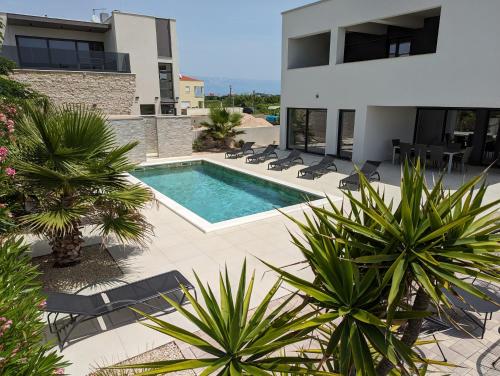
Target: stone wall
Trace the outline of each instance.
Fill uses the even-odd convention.
[[[157,123],[158,149],[158,157],[162,158],[169,157],[186,156],[192,154],[192,135],[191,118],[184,116],[156,116]]]
[[[158,154],[158,146],[157,125],[156,116],[144,116],[145,133],[146,149],[146,153],[147,153],[153,156]]]
[[[12,78],[20,82],[28,84],[35,90],[48,96],[56,105],[69,104],[82,104],[102,110],[104,113],[112,115],[126,115],[131,114],[135,93],[135,75],[126,73],[91,72],[87,71],[83,72],[70,71],[40,70],[18,69],[13,72]]]
[[[146,148],[145,125],[144,119],[139,116],[110,116],[108,119],[116,135],[119,146],[132,142],[138,141],[139,143],[135,148],[130,151],[128,156],[131,161],[135,163],[140,163],[146,161]]]
[[[130,152],[129,157],[133,162],[138,163],[146,161],[147,156],[157,156],[161,158],[172,157],[188,156],[192,154],[192,137],[191,118],[184,116],[110,116],[108,119],[116,134],[119,144],[124,144],[134,141],[138,141],[139,145]]]

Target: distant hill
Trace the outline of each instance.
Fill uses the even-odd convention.
[[[229,86],[232,85],[233,93],[238,94],[252,93],[253,90],[258,93],[271,94],[280,94],[280,80],[263,80],[243,79],[239,79],[220,77],[212,77],[196,76],[205,82],[205,91],[206,95],[213,93],[216,95],[227,95],[229,92]]]

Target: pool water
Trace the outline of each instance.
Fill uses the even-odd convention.
[[[195,162],[148,167],[133,171],[132,175],[148,185],[211,223],[215,223],[298,204],[319,199],[320,197],[312,194],[246,174],[205,161],[193,161]]]

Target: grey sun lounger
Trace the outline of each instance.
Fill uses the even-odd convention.
[[[373,161],[367,160],[363,165],[358,174],[358,171],[354,171],[347,177],[343,179],[339,182],[339,188],[345,188],[350,186],[359,189],[360,183],[360,178],[359,173],[363,174],[369,182],[374,181],[380,181],[380,175],[377,170],[381,163],[380,161]]]
[[[284,158],[269,162],[268,167],[268,169],[278,169],[281,171],[290,167],[296,164],[300,161],[303,165],[304,162],[301,156],[301,152],[297,150],[292,150],[288,156]]]
[[[263,162],[271,158],[278,158],[278,156],[276,152],[278,145],[269,144],[262,152],[246,157],[246,162],[249,163],[258,163]]]
[[[331,155],[326,155],[322,160],[317,163],[307,167],[298,171],[297,177],[304,177],[309,175],[315,178],[320,177],[328,172],[337,171],[337,167],[335,163],[335,157]]]
[[[115,280],[126,284],[92,295],[78,295],[78,293],[90,286],[86,286],[72,294],[51,292],[47,294],[45,311],[48,312],[47,317],[50,332],[56,334],[61,351],[74,328],[84,322],[124,308],[140,305],[162,311],[165,311],[147,303],[151,299],[160,298],[160,294],[169,295],[176,293],[181,294],[180,304],[185,304],[185,296],[181,288],[181,284],[187,289],[193,291],[196,297],[196,292],[192,284],[179,272],[175,270],[131,283]],[[62,325],[57,323],[59,314],[65,314],[69,316]]]
[[[252,146],[256,143],[254,142],[246,142],[241,146],[243,147],[231,150],[230,150],[225,153],[225,158],[236,158],[243,157],[244,155],[249,153],[254,154],[254,149],[253,151]]]
[[[500,310],[500,297],[495,295],[489,290],[481,286],[474,286],[493,300],[491,301],[484,300],[456,286],[452,288],[457,295],[454,294],[449,290],[442,288],[441,290],[453,305],[455,307],[459,309],[475,324],[482,330],[481,339],[483,338],[485,333],[487,320],[491,320],[493,313]],[[473,312],[483,316],[484,313],[484,319],[480,321],[468,312]]]

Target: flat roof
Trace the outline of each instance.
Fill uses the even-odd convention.
[[[22,26],[28,26],[44,28],[59,29],[83,31],[104,33],[111,29],[111,24],[99,23],[87,21],[72,20],[39,16],[17,14],[11,13],[7,13],[7,24]]]
[[[294,8],[284,11],[281,14],[283,15],[292,12],[296,11],[312,6],[325,2],[326,2],[331,0],[320,0],[309,4],[306,4],[302,6]]]

